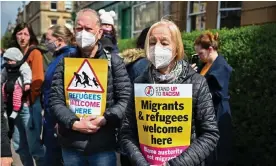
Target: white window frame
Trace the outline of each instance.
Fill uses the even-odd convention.
[[[230,8],[221,8],[221,1],[218,1],[218,8],[217,12],[218,10],[217,15],[217,29],[220,29],[221,23],[221,12],[224,11],[241,11],[242,9],[242,7]]]
[[[199,3],[204,1],[188,1],[187,6],[187,14],[186,21],[187,19],[186,26],[186,32],[191,32],[191,18],[192,16],[206,14],[206,10],[201,12],[190,13],[191,9],[190,8],[191,2],[199,2]]]
[[[66,11],[72,11],[73,5],[73,1],[67,0],[68,1],[64,1],[64,7]],[[65,3],[67,3],[70,2],[71,3],[70,6],[71,4],[70,9],[66,9],[66,6],[70,4],[65,5],[67,4]]]
[[[50,10],[53,11],[57,11],[58,7],[58,1],[50,1]],[[56,9],[52,9],[52,3],[56,2],[54,3],[56,3]]]
[[[134,8],[138,6],[144,5],[145,4],[155,2],[153,3],[158,3],[158,1],[145,1],[147,2],[143,2],[132,6],[131,13],[131,18],[132,18],[131,22],[132,20],[131,25],[131,38],[135,37],[134,36],[134,34],[140,33],[144,30],[140,30],[134,31]],[[159,11],[158,12],[159,14]]]

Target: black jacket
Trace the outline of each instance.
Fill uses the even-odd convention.
[[[71,110],[67,108],[65,100],[64,91],[64,60],[61,60],[57,67],[53,78],[51,90],[49,99],[50,111],[57,120],[59,125],[59,131],[60,139],[62,147],[68,148],[72,148],[89,154],[91,153],[109,150],[114,150],[116,146],[115,128],[120,125],[125,113],[130,96],[131,92],[131,84],[124,64],[121,58],[117,55],[112,55],[111,62],[111,67],[108,71],[107,99],[106,110],[104,114],[107,121],[107,124],[99,129],[97,133],[93,134],[85,134],[71,130],[71,122],[75,119],[79,119]],[[102,59],[108,59],[102,48],[101,44],[99,42],[99,48],[96,54],[95,58]]]
[[[126,63],[126,68],[130,78],[131,82],[133,83],[135,79],[139,76],[145,71],[149,64],[149,62],[145,56],[145,52],[143,49],[139,49],[136,48],[132,49],[128,49],[123,51],[120,55],[124,60],[125,65]]]
[[[8,136],[9,129],[8,124],[7,118],[4,116],[5,112],[5,105],[3,101],[3,98],[1,98],[1,157],[12,157],[11,149],[10,144],[10,140]]]
[[[214,149],[216,145],[219,138],[219,134],[213,106],[212,98],[207,84],[205,78],[196,73],[191,67],[184,67],[180,77],[176,81],[177,84],[193,84],[193,105],[191,139],[191,144],[188,149],[179,156],[175,158],[168,161],[167,165],[174,166],[193,166],[204,165],[206,159]],[[138,134],[137,127],[136,118],[134,108],[127,110],[126,114],[126,118],[124,119],[121,131],[121,146],[123,151],[127,153],[132,162],[136,166],[145,166],[149,165],[146,161],[141,152],[139,148]],[[146,72],[135,80],[136,83],[153,83],[152,78],[150,78],[149,69],[147,69]]]

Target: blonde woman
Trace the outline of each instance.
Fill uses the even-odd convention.
[[[162,165],[177,166],[193,166],[204,165],[207,158],[215,148],[219,138],[219,134],[215,114],[211,95],[209,91],[208,85],[204,77],[194,71],[187,62],[183,60],[184,56],[184,50],[180,32],[177,26],[173,22],[166,20],[162,20],[152,25],[147,35],[145,46],[146,55],[151,64],[142,75],[135,80],[135,83],[179,84],[192,84],[193,86],[192,92],[193,94],[192,118],[191,143],[189,147],[179,155],[162,164]],[[145,166],[150,165],[142,154],[139,146],[136,117],[134,108],[126,110],[126,118],[124,119],[121,131],[122,141],[121,141],[124,152],[127,154],[133,165],[140,166]],[[135,104],[128,104],[133,106]]]
[[[57,141],[57,135],[55,129],[56,122],[53,117],[49,111],[49,93],[50,93],[53,76],[56,68],[61,59],[65,57],[75,57],[78,53],[77,49],[74,45],[75,39],[74,41],[74,36],[70,30],[65,26],[55,25],[48,29],[46,35],[45,44],[49,52],[53,52],[53,61],[49,65],[45,74],[45,80],[42,91],[43,95],[43,104],[45,112],[44,117],[44,121],[43,128],[44,126],[43,134],[43,138],[45,146],[46,146],[45,165],[58,166],[63,165],[61,148]]]

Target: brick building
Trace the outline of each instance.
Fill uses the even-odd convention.
[[[18,14],[16,22],[18,23],[24,21],[24,19],[27,23],[31,24],[35,34],[37,35],[38,39],[40,39],[42,35],[46,32],[49,27],[56,24],[63,25],[69,24],[72,25],[73,23],[72,19],[73,3],[72,1],[30,1],[30,3],[25,6],[25,11],[23,8],[22,12],[19,8],[18,13]]]
[[[118,32],[118,36],[121,38],[128,38],[137,36],[141,31],[144,28],[159,20],[163,17],[166,16],[175,22],[179,27],[181,31],[191,32],[192,30],[218,29],[225,27],[230,28],[249,25],[265,24],[266,23],[276,22],[276,2],[270,1],[160,1],[162,2],[154,1],[93,1],[87,2],[76,2],[76,11],[85,8],[90,8],[96,10],[104,9],[108,11],[113,9],[118,15],[115,21],[115,25]]]

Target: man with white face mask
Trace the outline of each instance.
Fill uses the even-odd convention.
[[[116,144],[115,129],[119,128],[131,94],[131,84],[124,64],[121,58],[117,54],[111,56],[106,50],[103,50],[102,45],[99,41],[102,35],[102,31],[100,28],[100,20],[96,11],[89,9],[83,9],[77,13],[75,25],[76,42],[80,49],[81,53],[80,58],[105,59],[109,60],[106,101],[106,109],[103,116],[91,116],[80,120],[66,105],[64,91],[65,91],[64,86],[64,59],[58,65],[54,75],[50,97],[50,104],[51,112],[56,119],[59,125],[59,133],[61,142],[64,164],[66,166],[90,165],[97,166],[116,166],[116,156],[115,152]]]

